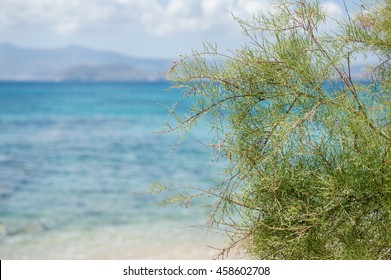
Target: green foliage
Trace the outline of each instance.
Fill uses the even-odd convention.
[[[204,50],[182,58],[168,71],[168,77],[176,86],[186,91],[184,98],[191,98],[195,100],[187,116],[181,119],[177,116],[177,126],[170,126],[170,130],[179,129],[186,134],[200,119],[206,118],[216,136],[210,146],[217,155],[225,159],[224,178],[219,184],[198,193],[214,197],[212,219],[212,226],[229,227],[231,246],[242,243],[252,257],[266,259],[391,259],[391,148],[390,59],[391,5],[389,0],[378,2],[369,7],[363,6],[362,12],[339,24],[338,31],[324,32],[324,24],[327,18],[319,3],[299,0],[276,2],[272,13],[256,15],[251,23],[237,19],[248,41],[246,46],[227,55],[218,52],[217,47],[206,43]],[[353,78],[351,71],[352,61],[359,56],[376,56],[377,63],[361,81]],[[198,194],[185,194],[174,197],[172,202],[189,201]],[[160,186],[159,191],[171,190]]]

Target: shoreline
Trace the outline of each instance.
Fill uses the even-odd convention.
[[[160,225],[149,227],[145,225],[139,227],[132,225],[130,226],[118,226],[97,228],[89,231],[76,230],[70,231],[52,231],[31,235],[8,236],[0,240],[0,258],[8,260],[18,259],[41,260],[150,260],[213,260],[220,251],[213,248],[220,248],[224,246],[225,238],[214,233],[209,233],[191,228],[174,228],[169,231],[162,231],[165,227]],[[244,255],[237,255],[233,250],[227,259],[243,258]]]

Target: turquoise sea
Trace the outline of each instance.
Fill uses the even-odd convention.
[[[163,105],[173,105],[183,93],[175,90],[167,90],[170,84],[164,83],[0,83],[0,259],[73,259],[208,258],[211,253],[207,246],[209,241],[204,232],[191,226],[201,225],[206,221],[208,213],[204,208],[156,207],[159,197],[143,194],[152,184],[165,179],[179,185],[191,184],[199,187],[211,185],[218,172],[213,163],[210,151],[200,142],[208,142],[208,128],[201,128],[185,139],[183,143],[171,152],[178,140],[174,134],[154,134],[164,127],[167,111]]]

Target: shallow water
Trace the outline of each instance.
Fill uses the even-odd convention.
[[[163,233],[187,225],[203,224],[208,214],[207,210],[200,208],[155,207],[159,197],[141,194],[153,184],[164,178],[176,184],[202,186],[210,186],[218,173],[216,167],[211,161],[210,151],[198,142],[207,142],[209,138],[207,128],[199,129],[173,152],[169,153],[179,139],[173,135],[151,133],[162,130],[168,112],[161,104],[172,105],[182,94],[175,90],[167,91],[169,85],[164,83],[149,84],[105,83],[88,84],[72,83],[0,83],[0,259],[25,259],[142,258],[175,258],[176,253],[169,255],[157,251],[166,252],[171,245],[170,241],[179,240],[175,234],[171,239]],[[186,230],[186,235],[179,230],[178,234],[184,236],[183,249],[187,247],[196,236],[203,245],[205,241],[203,232]],[[149,254],[141,253],[143,246],[157,243],[163,248],[158,250],[143,250]],[[190,258],[203,258],[211,254],[192,254],[190,249],[186,249]],[[130,247],[138,248],[132,251]]]

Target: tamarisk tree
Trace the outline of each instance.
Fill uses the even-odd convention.
[[[186,116],[175,115],[175,108],[170,112],[178,122],[169,124],[170,130],[179,130],[185,134],[198,124],[209,123],[214,136],[210,147],[224,163],[224,175],[220,183],[205,189],[190,188],[195,192],[186,191],[168,198],[167,202],[186,202],[200,195],[215,198],[209,203],[212,208],[210,227],[224,228],[230,237],[229,249],[238,244],[244,245],[250,257],[264,259],[391,259],[391,78],[390,68],[391,44],[391,1],[378,1],[362,6],[357,14],[347,15],[344,21],[333,21],[333,30],[324,25],[331,22],[318,2],[301,0],[282,1],[275,2],[271,13],[258,13],[251,22],[236,18],[248,43],[238,50],[222,53],[212,44],[205,44],[204,49],[182,57],[168,72],[167,76],[174,86],[183,90],[183,98],[193,100]],[[352,71],[353,65],[365,58],[374,63],[358,76]],[[155,189],[158,193],[178,188],[162,184]]]

